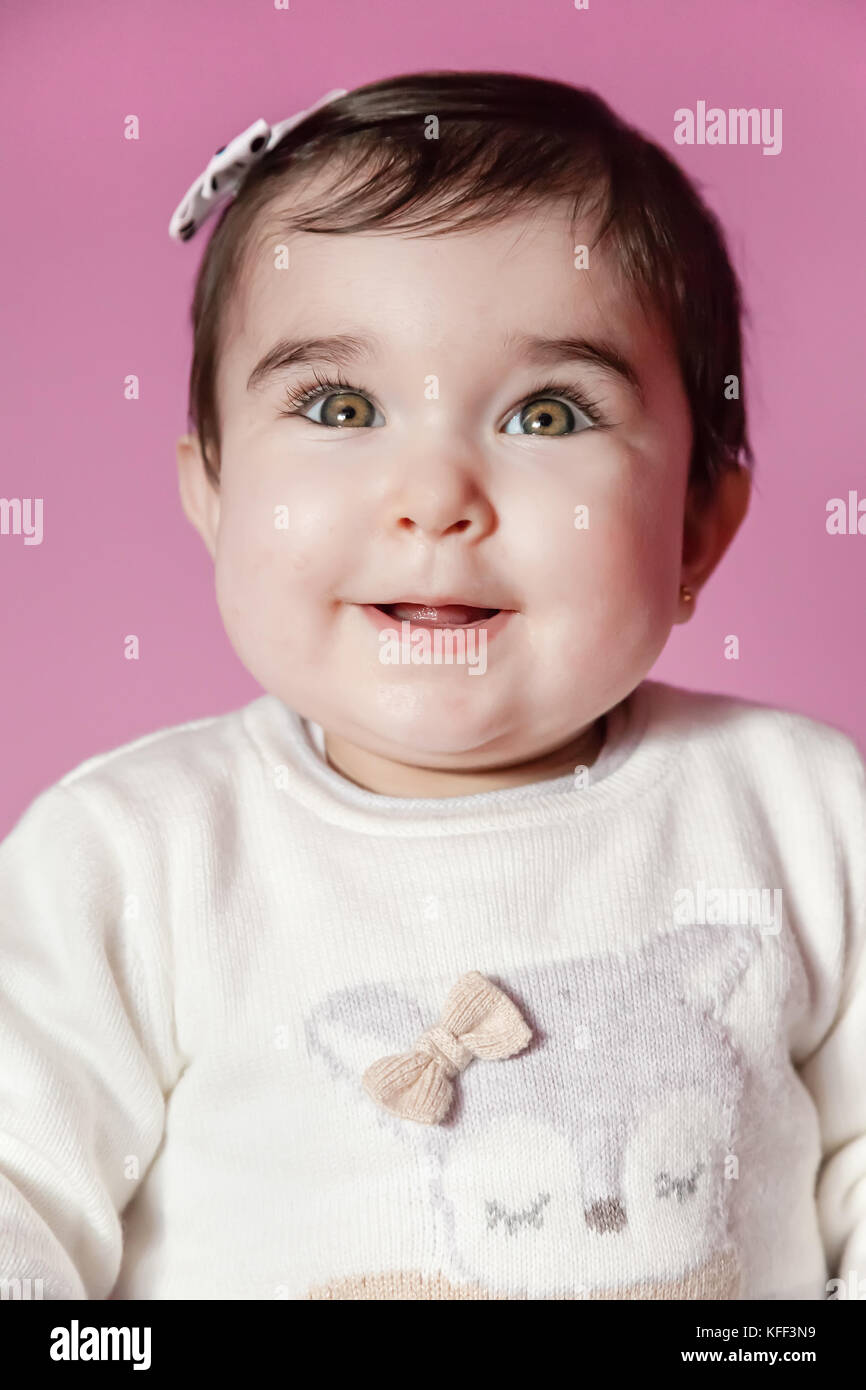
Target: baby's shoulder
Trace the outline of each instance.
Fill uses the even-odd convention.
[[[264,696],[226,713],[202,717],[153,731],[90,757],[73,767],[39,795],[33,804],[68,818],[77,811],[115,834],[129,830],[140,841],[153,837],[160,839],[180,833],[185,823],[204,829],[236,811],[262,773],[254,729],[274,702],[272,697]]]
[[[692,765],[720,775],[725,774],[753,785],[793,790],[806,787],[819,794],[822,790],[861,802],[866,794],[866,764],[854,738],[839,728],[810,715],[739,696],[703,691],[694,691],[661,682],[649,682],[657,727],[692,753]]]
[[[205,716],[155,730],[89,757],[72,768],[58,779],[58,785],[84,790],[102,783],[117,782],[129,783],[174,773],[183,774],[186,769],[193,768],[199,771],[224,760],[226,754],[238,740],[246,707],[220,714]]]

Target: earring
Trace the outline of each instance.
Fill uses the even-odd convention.
[[[680,596],[683,602],[691,602],[694,597],[692,590],[683,584],[680,588]]]

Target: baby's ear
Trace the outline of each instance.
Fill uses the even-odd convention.
[[[717,481],[710,495],[692,486],[687,493],[684,524],[682,560],[680,581],[694,590],[700,590],[717,567],[743,521],[748,509],[751,493],[751,473],[743,465],[726,470]],[[694,611],[695,604],[690,604],[679,621],[686,621]]]
[[[220,506],[220,491],[214,484],[205,465],[197,435],[187,434],[179,438],[176,447],[180,496],[184,512],[203,540],[212,558],[215,554]]]

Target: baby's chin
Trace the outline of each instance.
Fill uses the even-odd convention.
[[[363,731],[366,737],[359,734],[352,740],[369,751],[409,765],[434,769],[460,771],[480,770],[521,759],[516,749],[516,739],[512,740],[505,736],[495,740],[484,740],[468,730],[425,730],[421,733],[409,732],[401,735],[391,727],[387,732],[370,729]]]
[[[408,764],[442,769],[461,770],[497,763],[518,744],[518,731],[504,729],[493,732],[486,724],[479,728],[470,721],[448,721],[441,718],[421,719],[371,718],[366,724],[354,719],[332,723],[331,730],[369,752]]]
[[[449,696],[444,689],[424,690],[410,684],[398,686],[386,686],[366,692],[358,689],[350,705],[329,696],[321,701],[304,700],[305,709],[318,711],[307,715],[329,732],[373,754],[409,764],[452,770],[461,770],[508,761],[511,754],[519,758],[527,727],[526,710],[499,706],[487,697],[466,698],[463,694]]]

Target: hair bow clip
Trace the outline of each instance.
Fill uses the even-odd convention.
[[[260,118],[229,142],[218,149],[202,173],[198,176],[174,211],[168,227],[169,235],[179,241],[188,241],[208,217],[230,198],[236,195],[250,168],[264,157],[286,133],[317,109],[337,98],[347,94],[347,89],[332,89],[307,108],[272,126]]]
[[[472,971],[462,975],[449,994],[439,1022],[419,1036],[411,1053],[382,1057],[367,1068],[362,1077],[363,1088],[372,1099],[398,1117],[430,1125],[440,1123],[446,1116],[453,1099],[452,1079],[475,1058],[486,1060],[505,1059],[524,1049],[532,1038],[532,1031],[511,999],[479,972]]]

